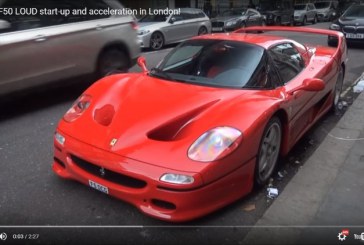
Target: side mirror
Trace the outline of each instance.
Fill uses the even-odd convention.
[[[170,17],[169,23],[172,24],[177,20],[175,19],[177,18],[173,17],[171,19]]]
[[[11,23],[5,20],[1,20],[0,18],[0,30],[7,29],[11,28]]]
[[[137,59],[137,63],[138,65],[142,70],[144,74],[150,73],[149,72],[149,71],[146,66],[146,61],[145,57],[141,56]]]
[[[322,79],[314,78],[308,78],[304,80],[302,85],[288,92],[292,96],[295,92],[303,90],[303,91],[307,91],[316,92],[323,90],[325,88],[325,84],[323,80]]]

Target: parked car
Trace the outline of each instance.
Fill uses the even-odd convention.
[[[180,222],[198,218],[237,200],[252,191],[254,185],[263,186],[269,181],[277,164],[279,155],[286,155],[299,139],[326,113],[338,103],[343,83],[347,50],[343,34],[335,31],[293,27],[247,27],[227,35],[220,33],[195,37],[178,45],[153,69],[148,71],[144,57],[140,57],[138,63],[143,71],[139,73],[108,76],[97,82],[84,92],[59,122],[54,138],[54,152],[53,171],[62,178],[75,180],[99,191],[131,203],[143,213],[162,220]],[[336,48],[321,46],[307,46],[285,37],[274,36],[271,31],[285,31],[336,36],[341,44]],[[269,30],[269,35],[255,33]]]
[[[336,9],[338,5],[338,1],[322,1],[314,3],[318,13],[318,20],[321,21],[331,21],[337,17],[337,14]]]
[[[296,4],[294,7],[295,11],[294,12],[294,20],[295,24],[299,24],[306,25],[308,21],[314,24],[317,22],[318,18],[317,11],[313,3],[307,3],[305,4]]]
[[[268,25],[293,25],[294,23],[294,8],[293,1],[291,0],[260,0],[257,9],[265,18],[267,26]]]
[[[344,34],[348,42],[357,42],[364,43],[364,4],[354,4],[349,7],[340,18],[336,20],[331,24],[330,29],[340,31]],[[328,36],[328,44],[331,46],[337,46],[337,38],[334,36]]]
[[[212,25],[212,32],[219,32],[232,31],[242,27],[265,25],[265,21],[263,16],[259,12],[254,9],[250,8],[242,8],[240,9],[232,9],[225,11],[220,15],[213,19],[211,19]]]
[[[100,77],[116,70],[125,71],[136,63],[136,60],[140,53],[140,49],[137,39],[136,23],[132,16],[122,15],[111,15],[107,14],[97,15],[82,14],[78,15],[52,14],[38,14],[45,9],[67,9],[71,11],[77,9],[99,10],[117,9],[122,10],[123,6],[116,1],[111,0],[79,1],[66,0],[56,1],[24,1],[6,0],[0,2],[2,10],[0,17],[0,95],[9,93],[80,75],[95,73]],[[38,13],[34,15],[26,14],[5,14],[4,9],[15,12],[15,8],[36,9]]]
[[[151,48],[155,50],[161,49],[164,45],[183,41],[197,35],[201,35],[211,33],[211,22],[208,16],[200,9],[188,8],[181,8],[180,14],[160,15],[146,15],[139,20],[139,26],[138,37],[139,43],[142,48]]]

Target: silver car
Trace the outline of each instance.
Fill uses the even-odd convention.
[[[330,21],[334,20],[337,16],[336,9],[338,5],[338,1],[321,1],[315,3],[315,6],[318,12],[318,20],[321,21]]]
[[[137,25],[135,17],[122,14],[123,7],[115,0],[104,0],[82,1],[64,0],[56,1],[48,0],[36,1],[0,0],[0,44],[0,95],[6,94],[20,90],[81,75],[95,73],[99,77],[115,71],[125,71],[134,64],[140,53],[140,47],[137,41]],[[67,16],[67,12],[53,12],[66,9],[70,11]],[[72,14],[73,10],[84,11],[77,14]],[[19,14],[25,10],[32,10],[33,12]],[[43,11],[54,11],[48,13]],[[109,11],[114,9],[114,13]]]
[[[157,50],[163,47],[164,45],[183,41],[194,36],[209,33],[211,33],[211,23],[209,18],[201,9],[187,8],[181,8],[179,14],[161,15],[146,15],[139,20],[139,25],[138,38],[141,48],[150,48]]]
[[[307,4],[296,4],[294,7],[294,20],[295,24],[299,24],[306,25],[308,21],[314,24],[317,23],[318,19],[318,14],[314,4],[310,3],[305,3]]]

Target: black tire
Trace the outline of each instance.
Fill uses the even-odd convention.
[[[337,47],[338,43],[338,40],[336,39],[331,39],[329,37],[327,42],[329,47],[330,46],[333,47]]]
[[[290,26],[294,26],[294,17],[292,17],[291,16],[290,21],[288,25]]]
[[[302,22],[303,27],[304,26],[307,24],[307,18],[305,15]]]
[[[279,118],[275,116],[270,119],[265,128],[261,139],[258,151],[256,164],[255,169],[255,183],[259,186],[264,186],[269,180],[272,175],[274,170],[276,167],[279,157],[280,148],[282,140],[282,126],[281,122]],[[270,137],[278,137],[276,138],[270,139]]]
[[[344,79],[344,72],[343,67],[341,67],[339,72],[337,80],[335,84],[334,91],[333,90],[334,96],[332,105],[332,109],[335,110],[336,110],[337,107],[339,102],[340,102],[340,96],[341,96]]]
[[[151,49],[155,50],[159,50],[160,49],[164,46],[164,42],[165,42],[163,34],[160,32],[155,32],[151,35],[150,44]]]
[[[206,27],[204,26],[203,26],[199,28],[198,32],[198,36],[208,34],[208,31]]]
[[[282,25],[281,21],[281,17],[277,17],[275,23],[275,25],[280,26]]]
[[[312,23],[315,24],[318,22],[318,18],[316,14],[315,16]]]
[[[127,55],[123,50],[116,48],[110,48],[108,49],[107,49],[101,53],[98,60],[96,74],[98,78],[99,78],[113,74],[118,73],[123,73],[127,72],[130,65],[130,61],[128,56]]]

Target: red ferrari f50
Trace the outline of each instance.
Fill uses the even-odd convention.
[[[59,123],[54,139],[55,148],[53,167],[54,172],[64,178],[76,180],[93,188],[131,203],[144,213],[159,219],[170,221],[186,221],[205,215],[242,197],[251,191],[254,183],[264,185],[271,176],[280,155],[285,155],[308,129],[323,115],[338,103],[343,82],[347,50],[343,34],[335,31],[285,27],[257,27],[242,29],[234,33],[199,36],[182,43],[171,51],[156,68],[148,71],[142,57],[138,61],[144,72],[136,74],[119,74],[106,77],[95,83],[81,95]],[[338,37],[338,44],[336,48],[320,46],[306,46],[292,40],[267,34],[265,31],[292,31]],[[249,31],[264,31],[264,34],[254,34]]]

